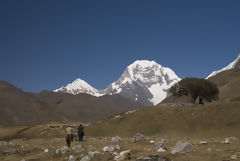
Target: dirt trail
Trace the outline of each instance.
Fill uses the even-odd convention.
[[[0,141],[9,141],[15,139],[19,139],[24,137],[23,132],[24,132],[32,128],[33,127],[35,126],[30,126],[25,128],[24,128],[11,135],[2,137],[0,137]]]

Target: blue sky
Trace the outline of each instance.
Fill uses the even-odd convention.
[[[182,78],[189,77],[195,77],[204,78],[213,71],[221,68],[227,65],[235,59],[240,52],[240,1],[234,0],[230,1],[214,0],[163,0],[71,0],[65,1],[55,0],[29,0],[15,1],[9,0],[7,1],[0,1],[0,80],[4,80],[9,82],[26,91],[38,92],[45,89],[52,90],[68,83],[79,77],[98,89],[106,88],[109,84],[118,79],[127,66],[137,60],[145,59],[148,60],[154,60],[161,65],[169,67],[174,70],[177,75]]]

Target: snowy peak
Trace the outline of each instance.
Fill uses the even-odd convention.
[[[223,71],[230,70],[228,69],[233,69],[239,64],[240,60],[240,53],[237,58],[235,60],[225,67],[217,71],[213,71],[206,79],[210,78],[210,77],[214,76],[219,73]]]
[[[93,87],[83,80],[79,78],[76,79],[76,80],[64,87],[64,86],[58,89],[54,90],[54,92],[59,92],[70,93],[75,95],[81,93],[86,93],[94,96],[98,96],[97,97],[102,95],[104,94],[100,94],[97,89],[93,88]]]
[[[122,75],[117,81],[113,83],[106,89],[106,93],[111,94],[124,93],[125,95],[131,93],[128,97],[130,97],[134,100],[144,100],[145,98],[145,102],[150,102],[155,105],[156,104],[160,103],[162,100],[166,98],[168,94],[167,90],[175,83],[181,80],[170,68],[164,67],[154,61],[142,60],[137,60],[132,64],[128,66]]]
[[[152,82],[156,82],[160,80],[158,79],[162,79],[162,76],[165,76],[170,78],[171,79],[176,79],[180,80],[177,76],[170,68],[164,67],[154,61],[142,60],[137,60],[132,64],[128,66],[125,72],[128,72],[130,76],[130,78],[134,81],[140,81],[144,83]]]

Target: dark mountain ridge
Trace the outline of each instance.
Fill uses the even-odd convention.
[[[25,92],[18,88],[4,81],[0,81],[0,125],[12,125],[35,124],[39,124],[47,122],[50,120],[52,121],[69,122],[85,122],[94,121],[98,119],[116,114],[125,111],[129,110],[134,109],[142,105],[119,95],[112,95],[114,96],[107,95],[100,97],[96,97],[86,94],[82,94],[74,95],[66,93],[59,93],[48,91],[44,91],[37,93]]]

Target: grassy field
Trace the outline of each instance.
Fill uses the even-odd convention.
[[[101,154],[93,158],[94,161],[104,161],[113,160],[114,156],[112,153],[103,152],[102,147],[113,144],[106,137],[120,136],[123,139],[118,143],[122,149],[114,151],[116,152],[131,149],[131,155],[133,160],[140,156],[147,156],[151,154],[156,154],[165,156],[175,161],[217,161],[230,160],[230,155],[235,155],[240,159],[240,142],[239,138],[240,134],[240,102],[236,101],[221,101],[209,104],[202,107],[197,107],[193,108],[187,107],[172,107],[160,106],[150,107],[126,113],[123,113],[106,119],[100,120],[90,125],[85,125],[86,140],[83,142],[74,142],[72,146],[81,144],[84,150],[80,152],[76,152],[76,150],[71,149],[66,154],[56,155],[56,149],[65,146],[64,135],[64,130],[67,125],[59,123],[51,123],[42,125],[30,126],[22,126],[0,127],[1,134],[0,140],[7,140],[15,145],[0,145],[0,160],[17,161],[24,159],[27,161],[50,160],[64,160],[71,155],[78,156],[79,159],[88,154],[89,151],[99,151]],[[177,141],[189,142],[193,144],[195,151],[188,153],[184,153],[170,154],[171,150],[175,145]],[[163,139],[167,148],[166,152],[160,153],[152,149],[153,145],[148,142],[151,140],[159,141]],[[133,143],[130,139],[138,132],[150,138],[142,142]],[[237,137],[232,140],[230,144],[222,144],[226,137]],[[6,154],[6,151],[12,148],[17,149],[16,154]],[[202,140],[206,140],[208,142],[205,146],[198,143]],[[71,124],[73,128],[77,128],[78,123]],[[22,146],[28,150],[27,154],[23,151]],[[44,153],[43,147],[49,151]]]
[[[236,101],[237,102],[218,102],[206,105],[203,107],[198,107],[194,108],[190,107],[169,107],[158,105],[160,106],[150,107],[146,108],[130,114],[122,114],[119,116],[97,122],[93,124],[87,130],[88,135],[96,137],[101,135],[108,136],[118,135],[121,136],[131,136],[139,132],[144,134],[148,136],[163,136],[167,135],[172,136],[192,136],[196,137],[201,136],[201,137],[205,136],[209,137],[216,136],[240,136],[240,102]]]

